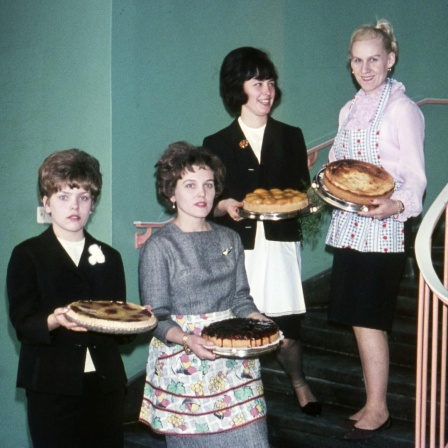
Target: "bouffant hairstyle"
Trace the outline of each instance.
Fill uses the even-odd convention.
[[[102,175],[100,171],[100,164],[96,158],[78,149],[69,149],[53,153],[46,158],[40,167],[38,173],[38,186],[41,199],[45,196],[49,197],[62,189],[66,185],[70,188],[82,188],[91,193],[93,203],[95,203],[101,192],[102,184]]]
[[[223,192],[225,173],[225,167],[219,158],[203,147],[194,146],[184,141],[179,141],[169,145],[156,164],[156,185],[158,195],[166,200],[167,205],[171,204],[170,199],[174,194],[177,182],[188,171],[193,172],[195,166],[201,168],[207,167],[213,172],[216,196],[219,196]]]
[[[235,114],[239,113],[243,105],[247,103],[248,99],[247,95],[244,91],[244,83],[250,79],[267,80],[271,79],[275,81],[275,94],[274,105],[280,101],[281,97],[281,91],[277,84],[278,80],[278,75],[275,67],[266,52],[252,47],[242,47],[233,50],[224,58],[220,72],[220,94],[227,109],[230,113]]]
[[[354,42],[370,39],[380,38],[382,41],[385,49],[387,53],[395,53],[396,56],[398,56],[398,43],[395,37],[394,32],[392,26],[388,20],[381,19],[376,22],[376,25],[370,24],[363,25],[354,30],[351,37],[350,44],[350,52]]]

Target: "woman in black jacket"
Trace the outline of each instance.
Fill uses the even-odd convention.
[[[300,129],[277,121],[269,116],[272,107],[280,100],[281,92],[277,84],[278,77],[275,67],[265,52],[251,47],[243,47],[231,51],[224,59],[220,73],[220,94],[229,112],[240,115],[228,127],[204,139],[203,145],[220,157],[226,168],[225,189],[213,212],[217,221],[237,231],[242,239],[246,256],[246,268],[252,295],[258,308],[278,324],[286,337],[277,356],[290,379],[302,411],[311,415],[320,415],[321,407],[307,384],[303,370],[300,324],[301,316],[306,311],[300,275],[300,251],[301,231],[300,222],[296,219],[277,221],[264,221],[242,220],[239,214],[244,196],[257,188],[290,188],[306,191],[310,184],[305,142]]]
[[[46,158],[39,170],[39,187],[43,205],[52,218],[52,225],[40,235],[25,241],[14,248],[8,265],[7,280],[10,318],[21,346],[17,382],[17,387],[26,388],[29,427],[34,448],[88,447],[121,448],[123,444],[123,409],[125,388],[127,379],[115,336],[88,331],[65,318],[67,305],[76,300],[125,300],[125,275],[120,254],[111,247],[95,239],[84,230],[101,190],[102,180],[98,160],[76,148],[55,153]]]

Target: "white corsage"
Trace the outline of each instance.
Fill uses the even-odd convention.
[[[232,247],[228,248],[226,248],[222,253],[222,255],[227,256],[232,251]]]
[[[96,244],[91,244],[93,245],[89,246],[88,250],[91,255],[88,259],[88,260],[91,265],[95,265],[97,263],[101,264],[105,262],[105,257],[102,251],[101,252],[101,247]]]

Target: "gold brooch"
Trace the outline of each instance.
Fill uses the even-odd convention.
[[[240,149],[241,148],[243,149],[249,146],[249,141],[246,139],[244,139],[239,142]]]

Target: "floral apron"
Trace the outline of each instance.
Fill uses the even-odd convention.
[[[327,244],[335,247],[352,249],[364,252],[404,252],[404,224],[390,217],[382,220],[360,216],[356,213],[335,209],[332,213],[332,219],[326,240]],[[352,102],[348,116],[338,132],[334,144],[334,149],[336,160],[345,159],[355,159],[381,166],[380,156],[378,150],[381,120],[394,82],[388,77],[374,118],[370,126],[364,129],[345,129],[356,100],[356,96]],[[395,182],[395,190],[400,189],[400,183]]]
[[[193,435],[222,432],[254,422],[266,416],[266,406],[260,374],[260,365],[258,359],[217,358],[213,361],[199,359],[194,353],[187,355],[181,345],[165,343],[154,337],[150,344],[144,397],[140,414],[140,421],[151,426],[157,432],[175,435]],[[228,311],[199,315],[172,316],[173,320],[179,324],[184,331],[200,335],[203,327],[213,322],[233,317],[229,309]]]

